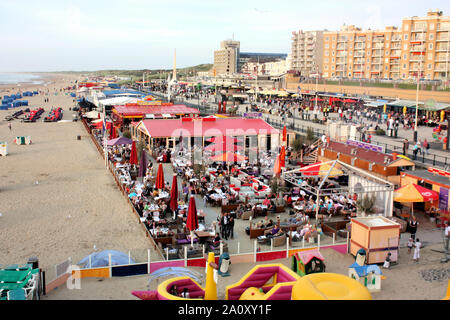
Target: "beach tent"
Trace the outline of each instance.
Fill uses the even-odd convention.
[[[83,268],[92,268],[109,266],[109,254],[111,254],[111,265],[122,265],[133,264],[136,262],[126,254],[122,252],[114,250],[105,250],[100,252],[95,252],[87,256],[79,261],[77,265]]]

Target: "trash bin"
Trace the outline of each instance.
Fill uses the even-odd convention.
[[[33,256],[28,259],[27,264],[31,264],[33,269],[35,269],[39,268],[39,261],[37,257]]]

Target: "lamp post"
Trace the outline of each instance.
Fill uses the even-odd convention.
[[[418,70],[417,74],[417,78],[416,99],[416,103],[415,120],[414,131],[414,135],[413,139],[416,144],[418,140],[418,132],[417,128],[418,124],[418,103],[419,91],[420,79],[422,68],[422,62],[424,57],[425,51],[425,47],[426,43],[424,37],[424,33],[422,29],[422,33],[421,42],[423,43],[422,46],[420,53],[421,58],[420,58]]]

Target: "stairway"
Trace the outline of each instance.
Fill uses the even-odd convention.
[[[303,156],[302,162],[307,165],[313,164],[317,162],[318,160],[318,149],[322,146],[322,142],[321,139],[318,139],[317,141],[310,145],[308,149],[305,152]]]

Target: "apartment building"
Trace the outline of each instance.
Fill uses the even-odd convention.
[[[403,19],[401,27],[389,26],[381,30],[363,30],[353,25],[342,26],[339,31],[303,31],[293,32],[292,41],[292,69],[300,72],[306,76],[318,70],[324,78],[353,78],[376,79],[414,79],[417,75],[430,80],[449,79],[450,73],[450,16],[444,16],[442,11],[437,11],[428,10],[426,17],[411,17]]]
[[[401,78],[406,79],[415,77],[419,74],[424,78],[433,80],[442,79],[448,79],[450,68],[449,64],[450,21],[450,16],[443,16],[443,12],[438,10],[434,11],[429,10],[426,17],[411,17],[403,19],[401,28],[402,38],[401,61]]]
[[[387,27],[383,30],[362,30],[353,25],[341,27],[340,31],[330,31],[324,32],[323,39],[324,44],[323,59],[323,77],[326,78],[389,78],[398,78],[400,70],[401,42],[401,35],[399,30],[395,27]]]
[[[323,37],[324,31],[304,31],[301,30],[292,32],[291,65],[292,70],[299,71],[304,76],[308,76],[317,72],[322,73],[323,57]]]

